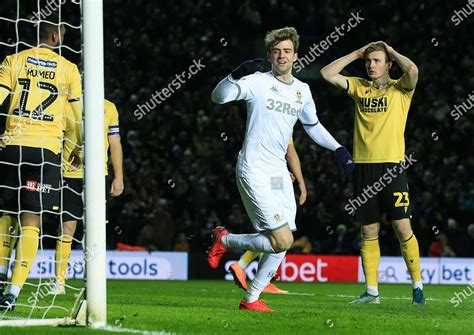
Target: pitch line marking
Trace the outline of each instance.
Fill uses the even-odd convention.
[[[136,334],[149,335],[173,335],[176,333],[172,333],[163,331],[154,331],[142,330],[119,327],[109,326],[104,326],[102,327],[93,327],[94,329],[99,330],[111,332],[126,333]]]
[[[412,298],[410,297],[381,297],[381,299],[386,300],[412,300]],[[356,298],[360,296],[350,295],[345,295],[339,294],[337,295],[327,295],[328,297],[347,298]],[[446,300],[433,298],[427,297],[429,298],[425,298],[425,300],[430,301],[449,302],[450,302],[450,300]]]
[[[288,292],[286,295],[304,296],[315,296],[315,294],[313,293],[296,292],[295,292]],[[281,294],[284,295],[286,294]]]

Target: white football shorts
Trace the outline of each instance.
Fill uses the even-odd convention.
[[[253,175],[244,177],[238,174],[236,176],[237,186],[247,213],[254,227],[257,232],[269,231],[273,231],[288,225],[292,232],[296,230],[295,220],[296,212],[296,204],[292,181],[288,171],[286,170],[279,175],[272,176],[266,175]]]

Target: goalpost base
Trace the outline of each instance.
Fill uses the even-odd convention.
[[[82,300],[79,306],[78,310],[76,314],[75,321],[77,326],[86,326],[87,324],[87,300]]]
[[[12,320],[0,320],[0,327],[16,327],[39,326],[77,326],[76,320],[70,317],[65,318],[43,319],[26,319],[22,320],[18,319]]]
[[[22,319],[0,320],[0,327],[18,327],[41,326],[87,326],[87,300],[82,300],[80,303],[74,318],[70,317],[59,318],[41,319]]]

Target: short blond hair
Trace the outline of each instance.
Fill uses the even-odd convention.
[[[369,54],[375,51],[382,51],[385,53],[386,59],[386,63],[391,62],[387,51],[384,44],[382,43],[374,43],[370,45],[366,48],[364,52],[364,59],[366,59]]]
[[[296,29],[292,27],[283,27],[285,28],[276,29],[271,31],[267,33],[264,40],[265,44],[265,47],[268,53],[276,44],[286,40],[290,40],[293,44],[294,52],[297,52],[299,45],[299,36]]]

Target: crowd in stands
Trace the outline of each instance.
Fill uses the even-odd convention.
[[[300,57],[308,52],[311,45],[321,41],[358,11],[365,20],[344,35],[306,69],[294,75],[310,85],[317,106],[319,119],[341,144],[352,149],[354,113],[353,101],[343,92],[327,85],[319,74],[319,68],[371,41],[383,40],[413,60],[419,67],[420,75],[405,130],[406,150],[416,161],[407,171],[413,215],[413,229],[417,235],[422,256],[474,257],[474,182],[472,176],[474,157],[472,148],[473,116],[469,109],[469,94],[473,94],[474,74],[472,34],[465,22],[456,27],[450,19],[455,7],[449,1],[428,7],[416,1],[397,6],[386,0],[366,7],[354,7],[342,0],[313,2],[308,0],[295,2],[286,0],[250,1],[210,0],[158,2],[139,0],[128,2],[111,0],[104,3],[106,97],[118,106],[124,156],[125,192],[120,198],[108,199],[108,246],[115,249],[117,242],[143,246],[150,250],[207,251],[211,228],[222,224],[235,233],[249,232],[252,228],[235,185],[235,162],[243,140],[246,115],[245,103],[239,102],[219,106],[211,103],[210,94],[215,85],[244,60],[265,56],[263,37],[267,31],[284,26],[296,26],[301,36]],[[313,143],[298,123],[293,135],[308,190],[307,204],[298,207],[294,252],[358,255],[360,245],[359,229],[344,208],[353,194],[352,177],[343,179],[338,175],[333,153]],[[154,93],[168,87],[175,77],[200,60],[205,67],[198,73],[186,77],[182,85],[140,120],[133,114],[139,107],[149,101]],[[382,220],[380,236],[382,255],[400,255],[399,245],[390,223]],[[347,67],[346,75],[366,77],[363,61],[359,61]],[[463,104],[466,112],[456,121],[450,111]],[[391,74],[394,79],[402,74],[395,63]],[[80,42],[66,40],[77,47]],[[10,37],[1,32],[2,40]]]

